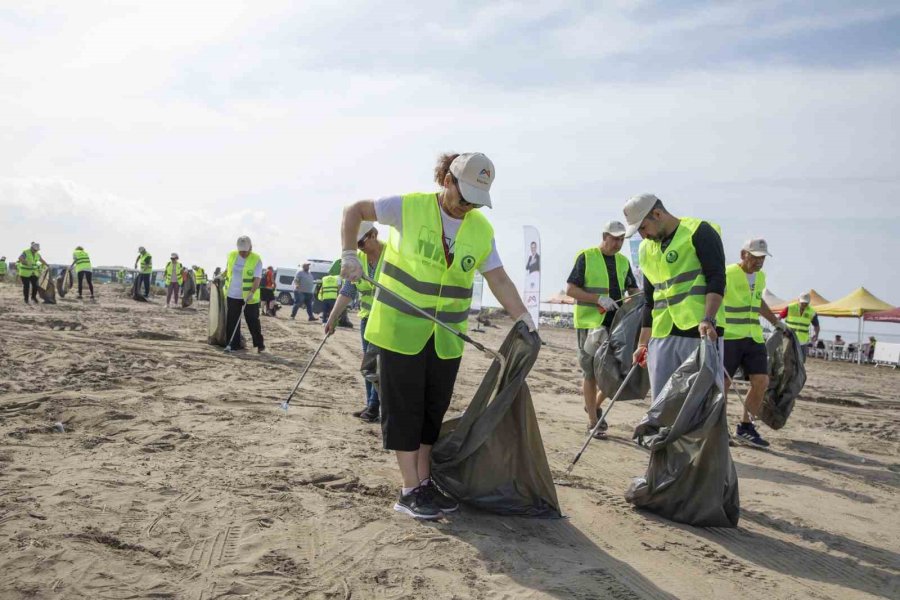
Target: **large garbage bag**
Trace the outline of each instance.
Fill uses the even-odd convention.
[[[185,308],[190,306],[193,304],[196,287],[194,275],[191,271],[186,270],[184,274],[182,290],[182,307]]]
[[[208,344],[224,347],[226,344],[226,307],[225,292],[223,288],[223,282],[219,279],[214,279],[209,283],[210,289],[210,300],[208,320]]]
[[[603,390],[608,396],[612,396],[620,387],[625,380],[633,364],[632,358],[637,347],[642,324],[642,315],[644,304],[643,295],[625,301],[616,313],[607,335],[594,353],[594,373],[599,389]],[[650,388],[649,375],[647,369],[640,369],[637,375],[632,377],[620,395],[619,400],[640,400],[646,396]]]
[[[55,283],[57,292],[60,297],[64,297],[73,285],[73,276],[71,268],[65,267],[57,277]]]
[[[537,357],[541,343],[537,334],[528,332],[527,327],[519,323],[510,331],[499,351],[508,361],[502,374],[497,361],[491,366],[463,415],[445,421],[432,452],[432,477],[442,489],[460,501],[497,514],[539,517],[561,517],[559,504],[528,387],[525,380]]]
[[[651,450],[650,461],[645,475],[634,479],[625,494],[626,499],[637,507],[646,509],[671,520],[696,526],[719,527],[737,527],[740,511],[737,473],[729,451],[725,398],[717,380],[720,376],[721,362],[714,344],[704,339],[695,353],[678,368],[653,402],[648,412],[633,432],[635,441]]]
[[[50,268],[45,267],[39,276],[38,282],[39,294],[45,304],[56,304],[56,293],[55,282]]]
[[[791,414],[796,400],[805,385],[806,377],[802,346],[796,336],[790,332],[786,333],[776,330],[766,342],[769,365],[768,369],[769,384],[763,400],[760,419],[775,431],[783,427]]]
[[[206,284],[198,285],[198,301],[209,301],[210,298],[209,291],[210,284],[208,283]]]
[[[140,273],[135,272],[132,286],[130,296],[135,300],[141,302],[148,302],[148,300],[143,294],[143,289],[141,285],[141,277]]]

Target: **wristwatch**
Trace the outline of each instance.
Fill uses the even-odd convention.
[[[715,318],[706,316],[700,321],[702,322],[706,322],[710,324],[713,328],[716,328],[717,324],[717,322]]]

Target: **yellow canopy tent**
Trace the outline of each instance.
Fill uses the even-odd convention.
[[[893,306],[877,298],[864,288],[861,287],[845,297],[833,302],[814,307],[818,315],[839,318],[858,318],[858,360],[861,364],[862,354],[859,350],[862,346],[863,332],[863,317],[866,313],[890,310]]]

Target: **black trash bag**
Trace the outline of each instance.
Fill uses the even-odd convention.
[[[193,272],[186,270],[184,274],[182,289],[182,307],[185,308],[189,307],[193,304],[196,288],[195,280]]]
[[[210,282],[212,296],[211,294],[208,316],[208,344],[222,347],[226,346],[226,337],[232,333],[226,331],[226,317],[227,307],[224,286],[222,280],[217,278]]]
[[[642,325],[642,314],[644,306],[644,299],[642,295],[626,300],[616,312],[608,334],[594,354],[594,373],[598,387],[611,397],[618,390],[625,380],[633,364],[633,355],[637,347]],[[640,400],[646,397],[651,385],[647,369],[640,369],[638,373],[629,380],[628,384],[623,390],[618,400]]]
[[[783,333],[777,329],[767,341],[769,385],[764,397],[759,418],[773,430],[778,430],[785,425],[793,409],[795,402],[806,382],[806,374],[802,347],[793,332]]]
[[[537,357],[542,342],[536,333],[529,333],[525,324],[519,323],[510,331],[499,351],[508,361],[503,374],[496,360],[488,371],[464,414],[443,423],[439,439],[433,446],[431,476],[443,490],[462,502],[493,513],[537,517],[561,517],[557,496],[528,387],[525,380]],[[495,386],[498,392],[491,401]]]
[[[39,276],[38,285],[38,289],[39,295],[45,304],[56,304],[56,292],[55,281],[52,275],[52,270],[46,266]]]
[[[141,276],[139,273],[135,273],[134,276],[130,297],[136,301],[143,302],[148,302],[147,298],[143,296],[142,288],[141,283]]]
[[[212,284],[207,283],[205,284],[201,284],[197,286],[198,290],[198,301],[209,301],[210,299],[209,286]]]
[[[379,374],[380,356],[379,347],[369,341],[366,351],[363,356],[361,367],[361,372],[365,380],[373,384],[379,396],[381,392]]]
[[[729,449],[725,399],[717,381],[721,374],[721,364],[714,343],[704,340],[696,352],[677,369],[653,403],[646,415],[634,430],[634,441],[652,450],[647,471],[643,477],[634,478],[625,494],[626,501],[674,521],[702,527],[737,527],[740,509],[737,473]]]

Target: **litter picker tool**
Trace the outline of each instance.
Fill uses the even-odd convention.
[[[480,351],[496,360],[500,363],[500,372],[504,373],[506,365],[506,359],[499,353],[484,346],[472,338],[448,325],[429,312],[422,309],[381,284],[375,281],[363,273],[362,279],[373,285],[380,291],[393,297],[415,311],[422,316],[432,321],[448,331],[465,342],[470,344]]]
[[[592,440],[614,405],[622,393],[631,378],[637,370],[641,368],[637,363],[634,363],[625,378],[618,390],[596,424],[588,434],[586,439],[581,448],[567,469],[567,474],[571,473],[574,467]]]
[[[280,405],[285,412],[288,410],[289,404],[293,396],[299,387],[305,376],[327,340],[331,333],[326,333],[326,334],[309,360],[294,387],[286,399]]]
[[[238,318],[237,322],[233,331],[231,335],[228,339],[227,345],[225,346],[224,351],[228,353],[232,352],[232,343],[233,339],[237,332],[240,326],[243,315],[243,309],[246,302],[244,302],[239,311]]]
[[[747,408],[747,405],[745,399],[740,390],[735,384],[736,382],[726,373],[725,375],[730,383],[730,389],[734,391],[737,395],[740,402],[745,411],[749,414],[751,418],[751,422],[755,422],[756,418]]]

